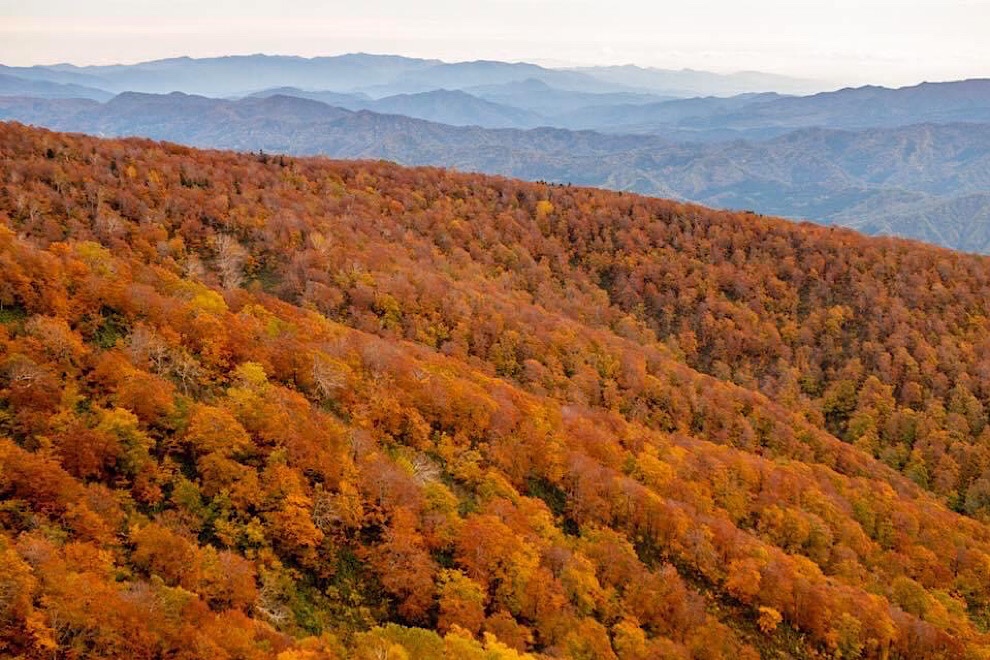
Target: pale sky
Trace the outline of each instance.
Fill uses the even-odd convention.
[[[694,68],[724,72],[758,70],[846,83],[911,84],[922,81],[990,77],[990,0],[678,0],[672,3],[655,0],[368,0],[273,2],[254,0],[0,0],[0,64],[17,65],[69,62],[76,64],[126,63],[183,55],[196,57],[256,53],[314,56],[355,52],[390,53],[455,61],[479,59],[522,60],[550,64],[634,64],[667,68]]]

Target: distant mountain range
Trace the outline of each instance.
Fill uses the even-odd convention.
[[[746,92],[780,90],[796,93],[806,93],[823,89],[822,82],[754,73],[724,74],[687,70],[678,71],[621,67],[593,67],[578,69],[550,69],[533,64],[483,61],[449,63],[431,59],[420,59],[389,55],[348,54],[339,56],[308,58],[285,56],[253,55],[195,59],[183,57],[127,65],[89,66],[80,67],[67,64],[26,67],[0,67],[0,73],[26,80],[76,85],[117,93],[127,91],[162,93],[177,91],[213,96],[245,95],[268,88],[289,86],[303,89],[366,93],[376,97],[432,91],[438,89],[465,89],[481,86],[502,85],[535,80],[563,90],[591,93],[643,92],[665,96],[732,95]]]
[[[550,124],[564,128],[601,130],[606,132],[662,135],[677,140],[715,141],[741,138],[762,139],[778,136],[793,130],[814,127],[852,129],[895,127],[921,123],[990,122],[990,78],[946,83],[928,83],[897,89],[874,87],[849,88],[802,97],[781,95],[777,93],[743,94],[731,97],[705,97],[633,103],[590,104],[556,115],[548,115]]]
[[[853,227],[865,232],[899,234],[969,251],[990,252],[990,79],[927,84],[896,89],[869,86],[803,96],[785,95],[801,82],[751,72],[729,76],[693,71],[672,72],[634,67],[602,67],[573,70],[549,69],[526,63],[483,62],[449,63],[400,57],[359,54],[324,58],[249,56],[198,60],[182,58],[125,66],[0,68],[0,117],[58,129],[110,136],[136,135],[206,147],[352,158],[385,158],[405,164],[430,164],[532,179],[599,186]],[[675,99],[686,90],[704,88],[709,95]],[[173,89],[198,90],[213,96],[155,92]],[[731,97],[716,94],[744,90]]]
[[[471,92],[443,89],[374,99],[364,94],[348,94],[337,92],[311,92],[293,88],[274,88],[252,94],[259,97],[285,95],[306,98],[349,109],[401,115],[459,126],[475,125],[490,128],[533,128],[547,126],[577,130],[593,130],[618,134],[645,134],[661,136],[676,141],[718,142],[739,139],[769,139],[797,129],[817,127],[851,129],[895,127],[921,123],[990,122],[990,80],[973,80],[950,83],[929,83],[898,89],[871,87],[851,88],[805,97],[786,96],[773,92],[742,94],[730,97],[663,98],[629,93],[591,93],[560,90],[534,79],[521,82],[472,88]]]

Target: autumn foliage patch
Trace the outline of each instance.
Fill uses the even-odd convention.
[[[209,152],[138,140],[106,141],[0,123],[0,655],[16,657],[251,658],[515,658],[524,654],[582,658],[990,658],[990,261],[930,246],[614,193],[399,166]]]

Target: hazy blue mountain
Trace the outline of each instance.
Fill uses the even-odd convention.
[[[752,105],[770,102],[784,97],[772,92],[742,94],[730,97],[698,97],[686,99],[673,99],[650,103],[630,103],[605,106],[589,106],[555,116],[555,124],[567,128],[604,130],[610,132],[641,133],[662,133],[665,129],[669,132],[681,131],[686,134],[699,132],[693,127],[701,125],[706,131],[724,127],[720,124],[704,123],[705,119],[722,116],[730,112],[737,112]]]
[[[806,94],[820,91],[829,86],[824,82],[751,71],[723,74],[689,69],[673,70],[640,67],[634,65],[583,67],[572,70],[590,75],[600,80],[671,96],[685,97],[706,96],[730,96],[747,93],[772,91],[794,94]]]
[[[721,144],[673,143],[658,136],[609,134],[549,128],[522,130],[450,126],[401,116],[340,109],[313,100],[282,96],[231,101],[176,94],[160,96],[130,93],[103,104],[85,100],[0,98],[0,116],[59,129],[109,135],[140,135],[206,147],[301,154],[322,154],[344,158],[384,158],[407,164],[433,164],[518,177],[605,187],[696,201],[711,205],[855,226],[863,230],[921,238],[964,250],[990,252],[990,224],[985,221],[990,193],[990,124],[929,124],[865,130],[803,129],[763,142],[739,141]]]
[[[860,213],[884,215],[892,209],[890,194],[910,193],[935,198],[990,191],[990,124],[925,125],[857,131],[826,129],[803,129],[763,143],[738,142],[725,145],[683,145],[653,159],[651,168],[674,183],[681,196],[731,208],[751,208],[764,212],[795,217],[851,220],[847,210],[856,207]],[[866,201],[880,202],[871,207]]]
[[[706,97],[644,101],[648,96],[628,94],[585,94],[556,90],[539,81],[531,80],[500,86],[472,88],[474,94],[496,102],[540,111],[551,125],[571,129],[590,129],[613,133],[658,135],[674,141],[724,142],[739,139],[766,140],[800,128],[819,127],[859,129],[900,126],[921,123],[990,122],[990,80],[975,79],[955,82],[929,83],[896,89],[865,87],[821,93],[803,97],[786,96],[775,93],[745,94],[729,97]]]
[[[508,84],[532,79],[560,89],[582,92],[601,93],[631,91],[624,85],[602,80],[583,72],[547,68],[527,63],[513,63],[480,60],[471,62],[443,63],[404,73],[385,85],[369,85],[360,89],[374,96],[393,95],[397,93],[412,93],[443,89],[462,90],[473,87]]]
[[[402,115],[457,126],[469,126],[474,125],[492,128],[530,128],[548,124],[547,119],[538,113],[481,99],[460,90],[446,90],[442,89],[422,93],[390,96],[373,102],[367,107],[376,112]]]
[[[113,94],[104,90],[74,84],[60,83],[42,80],[33,80],[0,73],[0,96],[26,96],[42,98],[84,98],[102,101],[112,98]]]
[[[540,80],[533,78],[496,85],[483,85],[466,88],[467,92],[484,99],[497,103],[525,109],[550,117],[555,117],[585,108],[656,103],[671,98],[653,94],[637,92],[584,92],[555,88]]]
[[[860,205],[855,205],[833,216],[835,222],[869,234],[902,234],[905,228],[909,228],[913,237],[933,243],[950,246],[964,246],[964,249],[990,254],[990,245],[986,236],[990,230],[990,192],[967,193],[942,197],[932,197],[921,194],[898,191],[884,196],[877,196]],[[875,212],[882,206],[883,213]]]
[[[24,80],[47,82],[68,85],[77,85],[81,87],[91,87],[110,91],[114,91],[108,81],[102,79],[95,75],[86,74],[78,71],[79,67],[66,64],[25,67],[13,67],[0,64],[0,74],[12,76]]]
[[[714,114],[702,115],[684,120],[684,124],[699,128],[716,126],[744,130],[752,128],[767,128],[790,129],[809,127],[858,128],[890,127],[926,122],[944,123],[955,122],[990,122],[990,79],[974,79],[954,82],[928,83],[895,89],[872,86],[845,89],[801,97],[779,97]]]
[[[329,91],[318,91],[304,90],[297,87],[286,87],[282,86],[258,91],[247,96],[261,98],[275,96],[288,96],[313,100],[334,106],[351,110],[367,109],[375,102],[371,97],[362,93],[348,93]]]
[[[785,96],[773,93],[671,100],[659,103],[589,107],[552,117],[554,125],[569,128],[602,130],[606,132],[652,134],[676,141],[729,141],[737,139],[763,140],[779,136],[801,128],[817,127],[858,129],[902,126],[921,123],[990,122],[990,80],[967,80],[958,82],[930,83],[897,89],[870,87],[847,89],[801,97]]]

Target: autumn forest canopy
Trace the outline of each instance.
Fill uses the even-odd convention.
[[[0,123],[0,656],[19,658],[477,658],[560,657],[598,659],[917,658],[990,659],[990,260],[921,244],[618,193],[379,163],[205,151],[144,140],[103,140]]]

